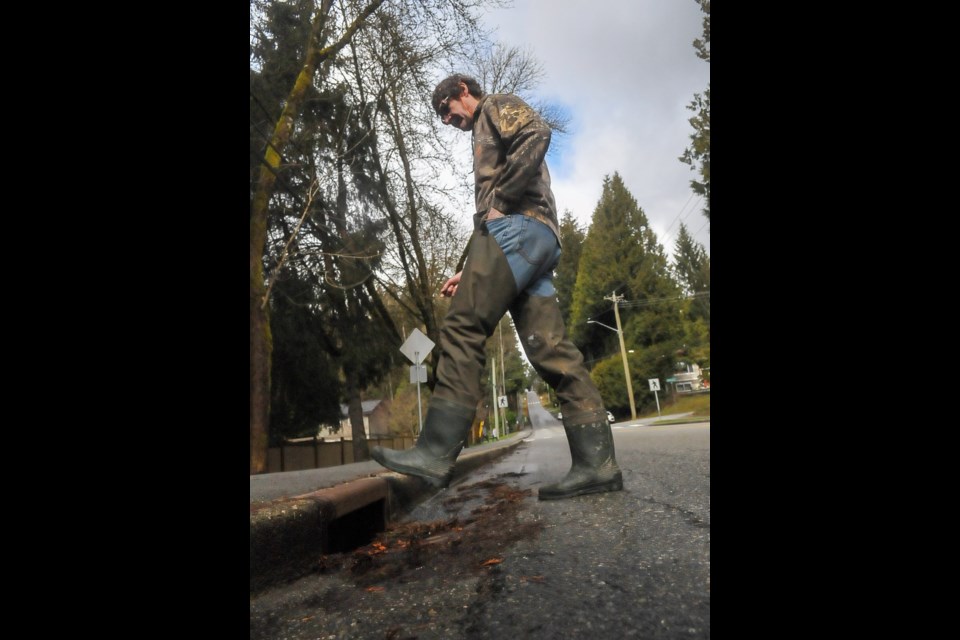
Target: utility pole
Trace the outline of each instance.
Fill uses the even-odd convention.
[[[618,302],[624,298],[624,296],[617,296],[614,291],[610,296],[603,299],[612,301],[615,313],[616,323],[616,328],[618,335],[621,353],[624,369],[627,389],[631,412],[631,420],[636,420],[636,412],[632,385],[627,358],[627,354],[618,310]]]
[[[491,411],[494,416],[495,425],[493,431],[489,433],[495,437],[499,435],[499,413],[497,397],[496,379],[495,375],[496,363],[496,358],[493,358],[491,365],[491,374],[492,400]],[[488,430],[489,428],[489,414],[488,416]]]
[[[500,346],[501,382],[500,395],[506,396],[505,388],[504,355],[502,332],[502,326],[503,318],[498,325]],[[509,431],[506,419],[506,409],[502,408],[502,421],[504,426],[503,433],[504,435]]]

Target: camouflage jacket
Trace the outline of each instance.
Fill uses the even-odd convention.
[[[538,113],[517,96],[506,94],[491,94],[481,98],[474,114],[473,136],[475,191],[478,223],[483,220],[491,206],[506,214],[521,214],[533,217],[548,225],[560,241],[558,218],[548,169],[545,160],[551,137],[551,130]]]

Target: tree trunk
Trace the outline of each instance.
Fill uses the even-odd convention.
[[[261,303],[266,295],[262,264],[262,253],[266,232],[266,222],[264,217],[260,225],[251,223],[250,290],[250,363],[251,372],[250,391],[250,474],[266,473],[267,467],[268,435],[270,404],[270,383],[272,340],[269,321],[269,307]],[[260,235],[261,239],[257,242],[256,235]]]
[[[349,399],[349,404],[348,415],[350,419],[352,437],[353,441],[354,461],[359,462],[369,460],[369,448],[364,427],[362,404],[360,393],[354,380],[348,380],[348,387],[347,391]]]
[[[287,98],[285,105],[266,150],[255,192],[251,204],[251,222],[250,245],[251,254],[250,277],[251,316],[250,321],[251,339],[250,446],[251,474],[265,472],[269,428],[270,396],[270,377],[272,342],[262,263],[266,242],[268,206],[274,191],[277,174],[280,168],[281,155],[286,147],[319,63],[339,52],[368,17],[382,4],[384,0],[372,0],[334,45],[321,50],[323,28],[333,0],[323,0],[312,23],[310,39],[307,45],[304,64]]]

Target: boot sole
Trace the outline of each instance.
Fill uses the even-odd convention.
[[[538,491],[538,498],[541,500],[553,500],[597,493],[623,490],[622,478],[619,479],[560,492],[549,492],[545,493]]]
[[[439,477],[428,474],[421,469],[389,461],[385,458],[372,451],[371,456],[374,460],[389,470],[407,475],[412,475],[421,478],[435,488],[446,488],[449,484],[450,478],[445,476]]]

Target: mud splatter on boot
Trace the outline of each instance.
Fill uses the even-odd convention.
[[[538,496],[540,500],[560,499],[595,493],[623,490],[622,473],[615,459],[615,453],[611,427],[607,421],[576,425],[563,424],[571,451],[572,466],[567,475],[559,482],[542,486],[539,490]]]

